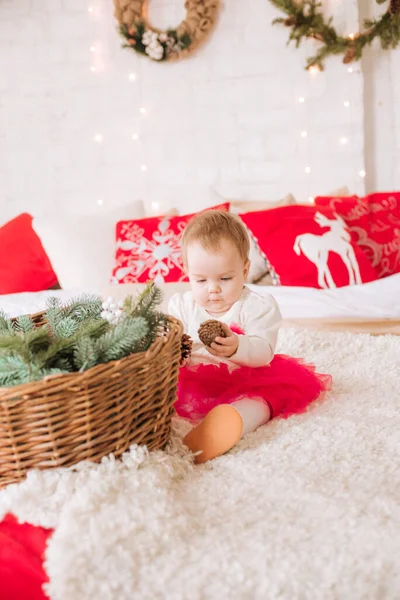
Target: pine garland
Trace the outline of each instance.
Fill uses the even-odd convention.
[[[98,364],[121,359],[132,353],[147,350],[154,340],[165,331],[169,318],[157,309],[162,300],[162,292],[151,282],[138,298],[127,297],[124,303],[121,317],[118,323],[112,324],[102,317],[103,300],[99,297],[86,295],[75,299],[67,306],[63,305],[59,299],[53,297],[48,300],[47,309],[44,316],[45,324],[37,328],[30,316],[22,316],[12,321],[0,310],[0,387],[9,387],[59,374],[86,370]]]
[[[347,64],[359,60],[365,47],[371,44],[375,38],[380,38],[382,49],[395,49],[400,43],[400,0],[390,0],[389,9],[378,19],[364,20],[365,31],[353,34],[346,37],[338,35],[332,23],[332,18],[326,20],[321,11],[322,3],[318,0],[269,0],[275,7],[285,12],[288,17],[275,19],[272,24],[282,24],[291,28],[288,43],[294,41],[298,48],[303,39],[313,39],[321,42],[322,46],[315,55],[308,58],[306,68],[317,68],[323,71],[325,59],[332,55],[344,55],[343,62]],[[382,4],[387,0],[376,0],[378,4]]]

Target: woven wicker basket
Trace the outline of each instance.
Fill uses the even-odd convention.
[[[175,398],[181,353],[182,324],[177,320],[170,317],[168,335],[157,339],[146,352],[133,354],[120,360],[98,365],[82,373],[72,373],[51,377],[41,381],[0,389],[0,487],[19,481],[24,478],[28,469],[36,468],[45,469],[73,465],[82,460],[98,461],[110,453],[119,456],[133,444],[146,444],[149,449],[159,449],[164,447],[168,441]],[[38,326],[43,323],[42,312],[32,316]]]

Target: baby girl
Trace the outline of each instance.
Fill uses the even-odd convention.
[[[184,264],[191,284],[191,291],[173,296],[169,304],[169,313],[183,322],[185,332],[194,340],[190,361],[180,371],[177,400],[175,406],[178,414],[194,422],[195,426],[183,440],[195,456],[195,462],[201,463],[214,458],[228,451],[245,435],[277,416],[287,417],[295,413],[303,412],[330,385],[330,376],[315,373],[315,368],[289,356],[275,354],[281,315],[276,300],[270,295],[260,295],[250,290],[245,284],[249,269],[249,237],[239,217],[227,212],[211,210],[199,214],[188,223],[182,238]],[[207,347],[201,343],[198,333],[200,325],[211,318],[221,323],[226,337],[219,336]]]

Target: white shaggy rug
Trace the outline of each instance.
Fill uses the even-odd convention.
[[[398,600],[400,594],[400,338],[312,332],[292,329],[282,331],[279,350],[314,361],[320,371],[333,373],[334,389],[322,402],[315,403],[307,414],[273,422],[246,437],[232,452],[203,466],[194,467],[179,440],[187,424],[177,420],[169,451],[149,454],[142,448],[132,448],[122,462],[107,458],[101,465],[79,465],[79,469],[31,473],[26,482],[0,491],[0,516],[9,510],[32,523],[57,527],[48,547],[46,567],[50,576],[49,593],[53,600],[209,600]]]

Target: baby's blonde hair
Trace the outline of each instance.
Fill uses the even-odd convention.
[[[208,210],[197,215],[190,220],[183,233],[181,243],[184,263],[187,268],[187,252],[188,246],[194,242],[199,242],[206,251],[219,252],[222,240],[226,240],[232,242],[237,249],[245,264],[248,260],[250,248],[249,238],[245,227],[239,217],[229,212],[218,210]]]

